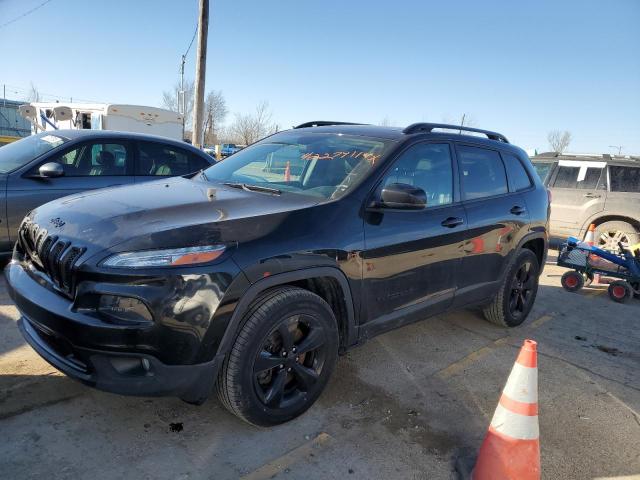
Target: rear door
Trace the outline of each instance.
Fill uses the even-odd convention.
[[[552,199],[550,225],[551,233],[562,236],[579,234],[582,225],[591,217],[604,210],[607,196],[606,167],[606,162],[560,160],[556,169],[550,181],[549,186],[552,193]]]
[[[459,278],[455,304],[460,306],[487,299],[493,295],[501,280],[511,254],[526,231],[529,220],[529,215],[523,192],[535,187],[518,158],[514,155],[503,152],[504,162],[499,151],[481,146],[461,143],[456,145],[462,200],[467,215],[468,225],[465,253]],[[509,182],[507,178],[507,170],[511,173]]]
[[[451,146],[448,142],[414,144],[407,148],[394,162],[373,193],[373,199],[378,198],[383,186],[394,183],[408,184],[423,189],[427,196],[427,206],[420,210],[405,210],[390,208],[368,210],[365,214],[365,244],[363,273],[365,294],[364,317],[368,322],[371,333],[377,333],[405,322],[443,311],[452,303],[456,286],[463,250],[466,226],[465,211],[457,199],[456,175]]]
[[[15,242],[17,230],[24,216],[32,209],[57,198],[87,190],[133,183],[133,154],[132,147],[128,141],[115,139],[97,139],[73,145],[62,151],[47,157],[36,164],[25,168],[11,174],[7,182],[7,216],[9,232],[12,242]],[[39,166],[50,162],[57,162],[63,166],[64,175],[56,178],[41,178],[38,172]]]

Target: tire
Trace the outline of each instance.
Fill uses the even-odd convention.
[[[576,292],[582,289],[585,285],[585,277],[580,273],[576,271],[571,270],[564,273],[561,278],[561,284],[564,289],[570,292]]]
[[[537,257],[531,250],[521,249],[516,251],[507,269],[502,283],[498,292],[489,305],[483,309],[484,316],[490,322],[503,327],[514,327],[522,324],[527,317],[533,306],[537,294],[539,277],[539,267]],[[526,278],[521,276],[524,266],[528,266],[525,272]],[[517,308],[521,305],[522,309]],[[514,300],[516,308],[514,309]]]
[[[222,365],[217,382],[217,393],[222,403],[229,411],[248,423],[258,426],[272,426],[286,422],[304,413],[318,398],[325,386],[335,366],[338,351],[339,337],[336,319],[329,305],[317,295],[301,288],[286,286],[267,291],[254,301],[245,315],[243,324],[232,348]],[[317,344],[318,348],[301,351]]]
[[[611,299],[616,302],[621,303],[626,303],[629,299],[633,297],[633,291],[630,285],[625,281],[621,280],[617,280],[609,284],[608,293]]]
[[[635,290],[633,297],[639,299],[640,299],[640,282],[634,284],[632,284],[632,288]],[[636,292],[638,292],[639,293],[635,293]]]
[[[621,241],[626,247],[640,242],[640,234],[633,225],[623,221],[607,221],[597,226],[596,228],[594,245],[600,248],[611,251],[619,252],[619,247],[617,242]]]

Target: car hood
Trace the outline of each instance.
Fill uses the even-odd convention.
[[[136,249],[159,248],[248,241],[264,235],[275,228],[291,211],[309,207],[319,203],[319,199],[295,194],[276,195],[247,191],[192,179],[178,177],[167,180],[147,182],[141,184],[90,191],[61,198],[39,207],[30,214],[32,222],[47,230],[49,235],[53,235],[83,244],[93,250],[108,248],[117,251]]]

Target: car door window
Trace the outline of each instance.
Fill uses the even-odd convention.
[[[602,168],[596,167],[572,166],[559,166],[553,186],[555,188],[584,189],[597,189],[602,172]]]
[[[127,145],[113,142],[115,143],[93,143],[83,144],[49,161],[57,162],[62,165],[66,176],[71,177],[94,176],[123,176],[127,174],[127,165],[129,164],[131,155]]]
[[[543,183],[545,182],[551,170],[551,168],[553,164],[549,163],[533,162],[533,164],[534,168],[540,179]]]
[[[383,179],[381,187],[396,183],[406,184],[420,188],[425,191],[427,199],[427,208],[444,205],[452,203],[453,197],[453,177],[451,152],[448,144],[423,143],[412,146],[399,157]]]
[[[504,165],[498,152],[492,150],[464,145],[458,145],[457,149],[459,161],[462,190],[464,200],[470,200],[504,194],[508,192],[507,179]]]
[[[640,168],[621,166],[610,166],[610,188],[612,192],[631,192],[640,193]]]
[[[185,175],[194,171],[190,158],[190,154],[179,148],[158,143],[146,142],[140,142],[138,147],[139,155],[136,171],[136,175],[145,176],[174,176]]]
[[[525,190],[531,187],[531,180],[525,168],[520,160],[514,155],[502,153],[502,157],[506,168],[510,191],[515,192]]]

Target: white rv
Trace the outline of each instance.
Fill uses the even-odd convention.
[[[21,115],[29,120],[32,126],[32,133],[62,129],[83,129],[112,130],[143,133],[162,136],[178,140],[182,140],[182,124],[183,118],[181,114],[167,110],[154,107],[130,105],[106,104],[60,103],[31,103],[22,105],[19,109]]]

